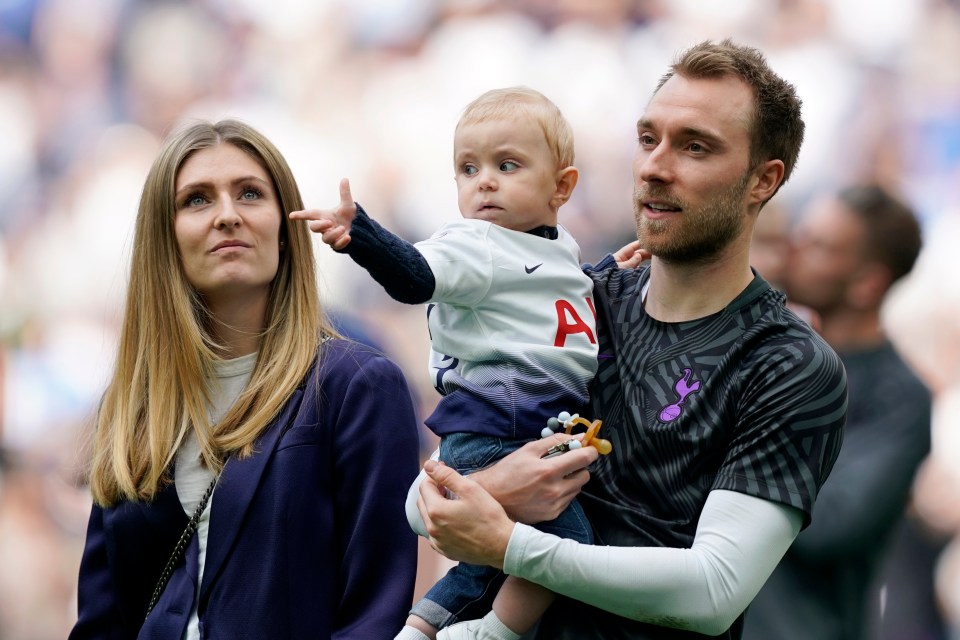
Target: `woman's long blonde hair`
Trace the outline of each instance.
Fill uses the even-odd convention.
[[[94,499],[101,505],[112,505],[121,500],[151,500],[170,479],[169,469],[178,448],[191,429],[197,435],[205,465],[217,472],[229,455],[247,456],[253,452],[253,443],[275,417],[307,373],[323,336],[336,334],[323,316],[318,295],[312,244],[306,224],[291,222],[286,214],[303,208],[301,196],[289,166],[274,145],[255,129],[234,119],[217,122],[196,122],[183,127],[169,136],[148,174],[141,197],[136,223],[127,296],[116,363],[96,420],[90,483]],[[257,362],[248,385],[218,424],[210,426],[207,418],[208,385],[220,348],[211,329],[215,324],[197,291],[188,283],[183,270],[174,231],[175,180],[182,165],[194,152],[220,144],[232,144],[254,158],[272,178],[281,206],[281,239],[286,241],[270,291]]]

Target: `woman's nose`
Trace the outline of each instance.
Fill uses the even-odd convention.
[[[238,213],[234,204],[230,198],[220,199],[220,201],[217,205],[215,221],[215,227],[221,229],[233,226],[238,226],[241,222],[241,217]]]

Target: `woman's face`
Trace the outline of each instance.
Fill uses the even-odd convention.
[[[266,302],[270,285],[278,270],[281,206],[268,173],[251,156],[232,144],[222,143],[193,153],[182,165],[175,182],[175,234],[187,279],[212,306],[233,302],[249,304]]]

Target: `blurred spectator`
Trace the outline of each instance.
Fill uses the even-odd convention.
[[[765,280],[778,289],[783,290],[789,268],[790,252],[790,221],[782,204],[774,202],[766,204],[760,213],[755,226],[750,248],[750,264]]]
[[[913,272],[893,294],[883,316],[892,339],[921,374],[934,392],[932,451],[917,477],[913,497],[914,512],[921,532],[930,545],[946,544],[936,561],[934,589],[935,601],[950,630],[952,640],[960,637],[960,497],[960,468],[956,465],[960,455],[960,322],[960,279],[953,277],[957,268],[957,240],[960,236],[960,209],[948,204],[929,227],[923,255]]]
[[[75,617],[71,607],[75,585],[79,554],[82,550],[82,531],[70,529],[72,521],[83,519],[83,507],[77,508],[80,499],[84,504],[89,501],[85,494],[67,484],[50,459],[0,448],[0,567],[0,637],[13,640],[50,640],[65,637]],[[57,445],[70,447],[72,441]]]
[[[750,247],[750,264],[768,282],[777,289],[784,291],[790,266],[791,230],[791,223],[784,205],[778,202],[773,202],[765,205],[761,211],[755,225]],[[813,309],[788,298],[786,306],[808,323],[815,330],[820,331],[819,318]]]
[[[816,200],[801,218],[795,234],[796,244],[785,279],[787,293],[794,301],[812,308],[819,315],[821,336],[839,353],[848,375],[849,408],[842,449],[830,477],[819,493],[810,526],[800,534],[747,611],[744,640],[858,640],[867,638],[872,584],[891,536],[904,511],[916,470],[930,449],[931,393],[895,351],[880,326],[880,310],[890,286],[910,271],[921,248],[920,228],[911,210],[876,186],[851,187]]]
[[[874,585],[869,637],[873,640],[948,640],[941,606],[936,595],[934,575],[937,561],[945,546],[947,538],[943,533],[931,530],[920,518],[915,508],[911,506],[892,535],[891,543]],[[918,481],[929,471],[929,457],[918,472]]]

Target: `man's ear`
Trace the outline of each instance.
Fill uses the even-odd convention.
[[[764,203],[772,197],[783,180],[784,172],[784,165],[781,159],[774,159],[760,164],[753,172],[753,179],[751,182],[748,204]]]
[[[572,194],[579,178],[579,173],[576,167],[570,166],[557,172],[556,177],[556,188],[550,202],[553,207],[557,209],[568,201]]]

